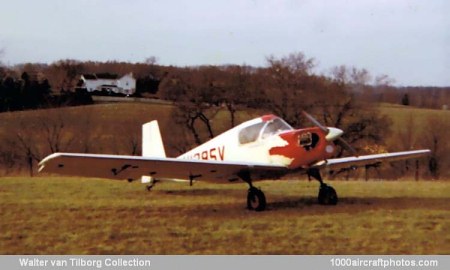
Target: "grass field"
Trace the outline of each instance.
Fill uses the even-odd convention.
[[[425,129],[430,127],[428,125],[431,118],[450,119],[450,110],[441,110],[421,108],[412,107],[392,104],[380,104],[379,107],[381,113],[387,115],[392,121],[392,131],[397,132],[395,131],[403,130],[409,121],[413,121],[416,129]]]
[[[382,113],[385,113],[393,117],[393,121],[399,121],[404,122],[409,115],[413,115],[418,121],[418,122],[422,122],[426,120],[426,118],[435,116],[438,117],[445,117],[450,115],[450,111],[448,110],[433,109],[425,108],[421,108],[394,104],[384,103],[380,103],[379,107]]]
[[[245,184],[214,185],[205,183],[196,183],[193,187],[177,183],[161,183],[148,193],[142,184],[96,179],[62,178],[0,178],[0,254],[450,254],[450,182],[412,181],[391,182],[385,181],[331,181],[341,199],[337,206],[321,206],[316,203],[317,181],[265,181],[256,184],[265,191],[268,201],[268,210],[264,212],[252,212],[245,209],[245,201],[247,188]]]

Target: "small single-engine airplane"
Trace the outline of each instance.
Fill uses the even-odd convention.
[[[191,183],[198,180],[219,183],[233,182],[241,180],[248,184],[247,207],[252,210],[261,211],[266,208],[266,199],[264,193],[253,185],[254,181],[269,179],[278,179],[282,176],[292,173],[304,173],[320,182],[318,200],[320,204],[336,205],[338,199],[336,191],[330,186],[324,183],[320,173],[321,169],[332,169],[353,168],[370,165],[376,165],[384,161],[392,161],[422,157],[430,153],[430,149],[420,150],[338,158],[332,158],[336,151],[335,141],[354,153],[354,150],[341,137],[343,130],[324,126],[304,111],[304,115],[314,123],[315,127],[294,129],[282,119],[273,115],[267,115],[247,121],[229,130],[201,145],[176,158],[170,158],[166,156],[157,120],[142,125],[142,156],[106,155],[102,154],[56,153],[49,155],[40,162],[39,172],[102,178],[134,180],[140,178],[143,183],[148,183],[149,190],[157,180],[187,181]]]

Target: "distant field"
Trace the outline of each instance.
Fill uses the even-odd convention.
[[[57,122],[59,118],[63,119],[64,125],[64,135],[73,137],[62,141],[63,147],[67,141],[72,140],[72,147],[64,148],[61,151],[74,151],[74,145],[89,135],[91,142],[91,151],[114,154],[130,154],[129,150],[124,145],[128,146],[132,137],[140,144],[141,128],[142,124],[158,119],[164,142],[169,149],[169,154],[179,155],[179,152],[170,151],[170,146],[177,140],[172,119],[172,115],[175,107],[171,105],[142,103],[143,102],[131,103],[121,103],[99,104],[92,105],[39,110],[0,113],[0,139],[16,140],[16,134],[25,131],[34,136],[42,136],[35,143],[48,152],[46,139],[42,137],[44,133],[42,122]],[[214,135],[217,135],[230,128],[230,122],[228,112],[223,108],[212,118]],[[260,115],[252,110],[239,112],[236,115],[236,124]],[[199,130],[203,138],[206,138],[206,130],[202,125]]]
[[[398,130],[403,129],[405,125],[411,117],[416,124],[417,124],[417,128],[426,128],[426,124],[427,124],[430,117],[435,117],[445,119],[450,119],[450,110],[441,110],[418,108],[413,107],[391,104],[381,104],[379,107],[381,113],[385,114],[391,118],[393,122],[392,130]]]
[[[105,129],[109,130],[113,127],[118,127],[128,122],[135,123],[145,123],[152,120],[157,119],[161,120],[168,119],[174,107],[170,105],[159,105],[140,103],[113,103],[109,104],[101,104],[73,107],[68,107],[52,109],[36,110],[12,112],[0,113],[0,119],[5,129],[16,129],[21,121],[26,124],[35,122],[43,117],[59,115],[63,116],[69,121],[77,122],[85,119],[100,130]],[[3,129],[0,131],[7,131]]]
[[[144,191],[144,186],[138,183],[93,179],[65,178],[16,178],[0,178],[0,254],[450,254],[450,182],[412,181],[391,182],[385,181],[332,181],[341,199],[337,206],[321,206],[316,203],[318,183],[314,181],[265,181],[256,184],[265,191],[268,201],[268,210],[264,212],[252,212],[245,209],[246,184],[215,185],[197,182],[192,188],[185,184],[163,183],[150,192]]]
[[[95,132],[109,131],[113,130],[117,131],[122,126],[137,125],[136,129],[140,129],[140,125],[155,119],[159,120],[163,130],[167,129],[170,130],[172,126],[169,120],[174,107],[171,105],[139,103],[120,103],[102,104],[74,107],[68,107],[55,109],[6,113],[0,113],[0,120],[2,127],[0,134],[9,130],[18,128],[19,121],[25,123],[25,127],[28,122],[34,123],[41,117],[58,114],[66,116],[67,120],[74,122],[86,119],[96,128]],[[409,117],[413,117],[421,128],[430,116],[435,116],[445,118],[450,118],[450,111],[425,109],[389,104],[382,104],[380,107],[380,112],[389,116],[393,121],[393,129],[398,130],[403,128]],[[213,120],[216,134],[229,128],[229,113],[222,109]],[[255,109],[254,110],[237,112],[236,124],[266,112],[262,112],[258,113]]]

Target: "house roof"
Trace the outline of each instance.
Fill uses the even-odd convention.
[[[108,73],[96,73],[98,74],[93,73],[91,74],[85,74],[81,75],[83,76],[85,80],[91,80],[104,79],[115,80],[119,78],[120,77],[116,74]],[[121,77],[121,78],[128,75],[133,76],[131,72],[130,74],[126,74]]]
[[[97,73],[96,76],[99,79],[117,79],[118,77],[118,75],[117,74],[105,73]]]
[[[87,80],[93,80],[97,79],[96,75],[94,74],[83,74],[82,76]]]

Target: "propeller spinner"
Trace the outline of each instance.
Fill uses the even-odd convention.
[[[354,155],[357,155],[356,150],[346,141],[340,136],[342,136],[344,132],[340,129],[332,127],[326,127],[324,126],[317,120],[311,115],[304,111],[303,110],[303,115],[307,118],[315,125],[328,134],[325,137],[327,141],[335,141],[341,145],[344,148],[349,151]]]

